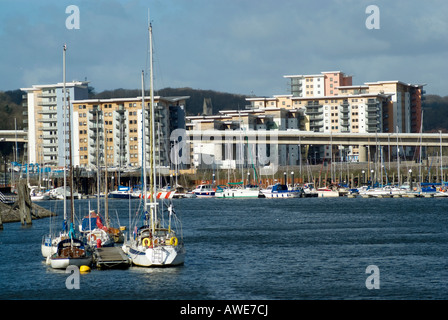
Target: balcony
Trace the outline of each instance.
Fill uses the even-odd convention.
[[[323,127],[324,125],[323,121],[312,121],[314,122],[310,122],[310,128],[312,128]]]
[[[307,115],[316,114],[321,114],[323,113],[322,108],[321,106],[313,107],[311,107],[307,106],[306,109],[306,113]]]

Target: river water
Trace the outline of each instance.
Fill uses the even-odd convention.
[[[62,219],[63,201],[47,201],[39,204],[58,213],[58,217],[34,220],[32,226],[22,227],[20,223],[4,224],[4,230],[0,232],[0,299],[23,299],[140,300],[265,300],[390,299],[395,300],[448,299],[448,198],[391,198],[386,199],[342,198],[298,198],[288,199],[174,199],[177,214],[183,222],[183,234],[187,252],[185,264],[179,267],[158,269],[134,267],[124,270],[95,270],[80,276],[80,289],[67,289],[66,280],[69,275],[63,271],[53,270],[44,263],[40,249],[42,236],[49,231],[50,225]],[[126,225],[139,204],[139,200],[109,200],[110,216],[119,219],[122,225]],[[75,200],[75,209],[86,214],[89,206],[96,207],[96,200]],[[375,272],[367,271],[368,266],[376,266]],[[370,290],[367,283],[378,285]]]

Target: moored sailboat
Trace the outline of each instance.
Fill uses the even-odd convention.
[[[67,235],[67,238],[61,239],[57,245],[56,252],[47,258],[52,268],[57,269],[64,269],[71,265],[79,266],[86,265],[90,265],[92,262],[92,253],[85,248],[83,241],[76,237],[74,226],[74,204],[73,181],[72,150],[72,146],[71,139],[68,139],[69,143],[69,154],[70,164],[69,168],[70,176],[70,192],[71,216],[70,228]],[[64,84],[63,89],[64,93],[64,113],[67,109],[65,106],[67,100],[65,96],[66,92],[65,87],[65,65],[66,45],[64,45],[63,56],[63,62],[64,66],[63,70],[64,74]],[[68,134],[71,135],[71,111],[69,107],[68,116],[68,128]],[[65,170],[64,171],[64,189],[66,185],[66,181]],[[64,202],[64,218],[66,215],[66,210],[65,199]],[[64,156],[64,158],[64,164],[66,161]],[[66,225],[65,220],[63,225]]]
[[[140,212],[143,223],[140,229],[135,225],[133,237],[128,239],[123,245],[123,250],[128,256],[134,265],[145,267],[157,267],[182,265],[184,263],[186,252],[183,241],[180,221],[175,213],[172,203],[166,205],[162,202],[157,202],[156,193],[155,137],[154,103],[153,86],[152,47],[152,28],[150,23],[149,26],[150,66],[150,118],[149,124],[150,128],[149,133],[150,153],[150,175],[149,202],[148,204],[146,182],[146,149],[145,142],[146,132],[145,128],[146,124],[145,115],[144,72],[142,72],[142,149],[143,199],[143,208]],[[167,220],[163,215],[167,213]]]

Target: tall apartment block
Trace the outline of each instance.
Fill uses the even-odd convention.
[[[424,94],[423,85],[409,84],[399,81],[387,81],[369,82],[362,85],[352,85],[352,76],[345,75],[342,71],[330,71],[312,75],[286,75],[285,78],[289,79],[291,94],[287,95],[274,96],[270,98],[262,97],[253,97],[245,99],[251,103],[251,108],[263,108],[270,107],[300,109],[305,110],[305,127],[307,131],[320,132],[360,133],[394,132],[409,133],[418,133],[421,129],[421,103]],[[308,154],[314,154],[317,159],[330,159],[336,153],[341,155],[340,146],[333,146],[334,150],[331,152],[329,146],[311,146]],[[349,161],[358,161],[360,153],[365,154],[364,150],[359,151],[359,146],[343,147],[344,158]],[[408,152],[413,151],[409,148]]]
[[[143,121],[142,96],[133,98],[99,99],[79,100],[73,101],[73,120],[74,126],[73,148],[75,152],[75,165],[86,168],[106,165],[123,168],[141,166],[142,152],[142,125]],[[170,135],[174,129],[185,129],[185,106],[188,96],[178,97],[166,97],[154,96],[156,136],[155,151],[156,165],[170,167],[170,152],[171,148]],[[144,97],[145,108],[146,134],[146,150],[149,154],[150,97]],[[150,162],[149,156],[146,156],[148,167]]]
[[[44,85],[34,85],[30,88],[20,88],[25,91],[24,98],[25,115],[27,114],[26,122],[24,126],[28,131],[28,163],[38,163],[42,165],[55,166],[64,166],[64,156],[68,156],[68,138],[64,139],[66,129],[63,123],[68,124],[68,111],[73,99],[88,99],[88,82],[84,81],[75,81],[66,83],[66,91],[65,96],[68,102],[64,104],[64,100],[63,83]],[[66,104],[67,109],[63,109]]]

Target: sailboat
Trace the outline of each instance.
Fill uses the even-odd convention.
[[[183,241],[182,234],[177,233],[178,228],[181,230],[180,220],[176,216],[172,202],[165,207],[164,202],[157,202],[156,191],[155,142],[153,78],[152,53],[152,27],[149,23],[150,61],[150,97],[151,101],[150,106],[150,131],[149,135],[150,151],[150,173],[149,204],[148,202],[146,182],[146,165],[145,128],[146,124],[145,113],[144,72],[142,71],[142,150],[143,200],[143,204],[142,217],[143,223],[139,228],[135,225],[133,237],[129,235],[129,239],[123,244],[123,250],[128,256],[134,265],[145,267],[157,267],[182,265],[184,263],[186,252]],[[168,222],[164,218],[164,213],[168,213]]]
[[[89,266],[92,262],[92,254],[85,246],[83,241],[76,237],[74,226],[74,205],[73,182],[72,148],[71,138],[69,139],[70,177],[70,191],[71,217],[70,228],[67,235],[57,245],[55,253],[49,257],[51,267],[55,269],[64,269],[71,265],[80,266],[86,265]],[[66,81],[65,76],[65,67],[66,45],[64,45],[63,54],[63,69],[64,77],[63,75],[64,111],[65,114],[67,109],[65,105],[67,100],[65,96],[66,94],[65,85]],[[71,134],[71,110],[68,111],[68,120],[69,126],[68,131],[69,137]],[[66,217],[66,210],[65,199],[64,202],[64,217]],[[64,171],[64,188],[66,182],[65,169]],[[64,156],[64,158],[64,164],[66,161]]]
[[[223,187],[217,188],[215,195],[216,198],[265,198],[265,195],[261,191],[259,185],[251,185],[250,182],[249,176],[248,174],[247,184],[245,187],[244,184],[243,166],[244,160],[244,148],[242,134],[243,128],[241,128],[241,122],[240,113],[238,112],[240,120],[240,142],[241,164],[241,181],[237,182],[228,182],[228,187]],[[251,153],[249,147],[248,140],[247,142],[247,150],[248,160]],[[257,180],[255,171],[254,169],[255,177],[255,181]],[[230,144],[225,147],[229,148]]]

